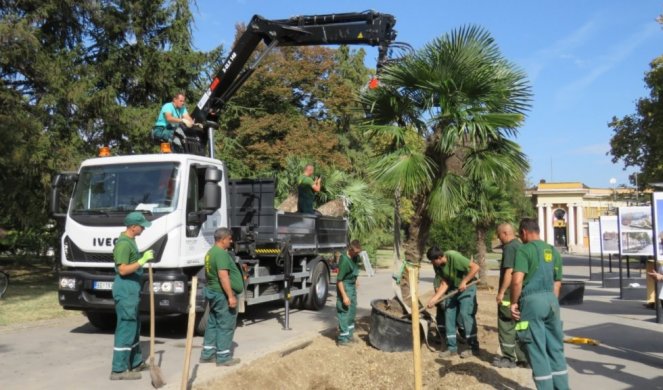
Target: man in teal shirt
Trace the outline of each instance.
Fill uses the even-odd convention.
[[[172,142],[175,146],[177,150],[181,150],[183,143],[182,141],[185,136],[184,132],[179,128],[180,124],[184,124],[187,128],[193,126],[193,121],[185,106],[185,95],[180,92],[174,96],[172,102],[163,105],[157,117],[152,133],[153,139],[164,142]]]
[[[321,188],[321,178],[313,178],[314,170],[314,166],[311,164],[307,164],[298,180],[298,213],[315,214],[314,207],[315,193],[319,192]]]
[[[336,306],[339,325],[339,332],[337,342],[337,346],[346,346],[354,341],[353,336],[355,328],[355,323],[357,300],[356,287],[357,289],[357,278],[359,274],[359,267],[357,263],[359,254],[362,250],[359,240],[352,240],[346,254],[341,254],[338,266],[337,283],[337,302]]]
[[[134,380],[141,379],[141,371],[147,367],[142,358],[139,336],[140,332],[139,305],[143,271],[142,267],[154,257],[152,250],[148,250],[141,256],[134,238],[138,236],[151,224],[141,212],[131,212],[124,218],[125,231],[121,233],[115,244],[113,252],[116,274],[113,284],[112,291],[117,319],[114,341],[111,380]]]
[[[232,244],[232,234],[228,228],[219,228],[214,233],[215,243],[205,256],[205,267],[207,283],[205,289],[205,295],[210,307],[208,322],[204,337],[203,348],[200,359],[200,363],[216,362],[216,366],[231,366],[240,363],[240,359],[232,357],[232,344],[236,325],[238,300],[236,296],[244,291],[244,279],[240,269],[233,259],[228,250]]]
[[[563,333],[558,300],[562,277],[562,261],[559,252],[552,246],[542,241],[539,235],[539,227],[537,221],[532,219],[522,219],[519,229],[521,238],[525,244],[518,249],[512,276],[511,291],[511,315],[517,321],[516,330],[518,339],[526,348],[536,387],[540,390],[547,389],[565,390],[569,388],[567,367],[564,354]]]
[[[498,330],[498,337],[502,356],[496,358],[493,362],[493,366],[500,368],[514,368],[519,364],[524,366],[527,362],[525,354],[520,345],[516,340],[515,321],[512,319],[510,309],[511,304],[510,299],[510,288],[512,277],[512,273],[518,248],[523,244],[516,238],[513,226],[509,223],[499,224],[497,231],[497,235],[502,244],[502,255],[498,290],[496,298],[498,318],[497,324]]]
[[[459,317],[465,331],[465,337],[471,349],[463,351],[460,356],[464,358],[479,354],[479,345],[477,337],[476,310],[476,285],[467,286],[479,271],[479,266],[456,251],[451,250],[443,252],[437,247],[431,247],[427,253],[427,257],[433,264],[436,276],[434,282],[435,293],[426,306],[432,309],[448,291],[456,290],[460,292],[447,300],[444,311],[446,335],[447,350],[441,353],[441,357],[450,357],[457,354],[456,329],[457,317]]]

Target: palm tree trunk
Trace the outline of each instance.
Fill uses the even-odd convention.
[[[394,214],[393,219],[394,249],[394,266],[401,258],[401,254],[400,250],[401,246],[401,234],[400,230],[401,226],[400,209],[401,203],[400,205],[401,192],[398,188],[394,192]]]
[[[487,269],[486,263],[486,259],[487,249],[486,245],[487,227],[481,224],[477,224],[475,228],[476,236],[476,243],[477,257],[476,261],[480,268],[479,274],[479,278],[484,281]]]
[[[415,209],[414,215],[411,219],[408,229],[407,239],[403,245],[406,258],[412,261],[420,262],[424,255],[432,222],[427,212],[429,192],[426,191],[414,197],[413,202]]]

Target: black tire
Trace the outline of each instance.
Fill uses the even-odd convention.
[[[205,302],[205,310],[201,313],[196,313],[195,327],[194,328],[196,336],[204,336],[207,326],[210,310],[209,302]]]
[[[310,289],[305,302],[305,308],[309,310],[319,311],[325,306],[329,293],[329,272],[326,265],[323,261],[320,261],[315,264],[311,274],[310,283]]]
[[[115,313],[110,312],[106,312],[86,311],[85,313],[91,325],[100,330],[105,331],[114,331],[116,327],[116,323],[117,321]]]

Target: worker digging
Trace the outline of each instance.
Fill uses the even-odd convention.
[[[458,294],[452,296],[447,299],[443,307],[444,315],[444,332],[446,340],[446,350],[441,353],[441,357],[450,357],[458,353],[457,340],[457,322],[459,318],[465,333],[465,338],[470,349],[463,351],[459,356],[466,358],[479,353],[479,345],[477,337],[476,310],[476,285],[468,286],[479,271],[479,266],[456,251],[450,250],[443,252],[437,247],[431,247],[426,254],[428,258],[434,266],[435,274],[434,288],[436,293],[427,304],[427,308],[433,308],[447,292],[457,290]]]

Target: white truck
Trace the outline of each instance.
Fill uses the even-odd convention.
[[[213,158],[213,133],[220,111],[231,96],[251,74],[266,52],[274,47],[329,44],[366,44],[379,46],[379,66],[386,61],[387,51],[396,36],[394,16],[372,12],[328,15],[303,16],[282,20],[268,20],[255,15],[193,111],[191,117],[207,131],[187,131],[183,153],[97,157],[84,161],[77,172],[57,174],[52,182],[51,213],[65,227],[61,242],[58,299],[64,309],[84,311],[92,325],[106,330],[115,326],[114,307],[111,290],[115,273],[112,252],[115,241],[123,229],[123,219],[128,212],[140,210],[153,225],[136,239],[140,251],[154,250],[154,285],[156,310],[159,315],[187,313],[191,278],[196,274],[204,282],[204,256],[213,243],[213,231],[220,227],[229,227],[233,230],[235,260],[246,270],[245,292],[240,298],[240,312],[253,305],[278,300],[285,301],[287,329],[289,304],[293,301],[306,308],[318,310],[324,306],[328,296],[331,257],[347,245],[347,219],[279,212],[274,208],[275,184],[271,179],[251,179],[231,180],[222,161]],[[200,288],[197,292],[198,332],[204,332],[207,306]],[[262,41],[267,47],[250,66],[244,66]],[[148,312],[148,300],[141,298],[141,311]],[[150,287],[145,279],[141,296],[147,296]],[[208,157],[203,156],[208,145]]]

